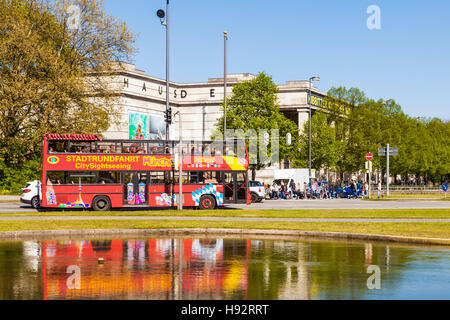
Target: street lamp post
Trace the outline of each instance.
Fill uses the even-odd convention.
[[[227,35],[227,31],[224,31],[224,132],[224,140],[226,140],[225,133],[226,135],[226,120],[227,102],[227,39],[228,41]]]
[[[182,164],[183,160],[182,141],[182,128],[181,113],[182,112],[178,111],[174,114],[174,116],[178,115],[179,123],[179,146],[178,151],[179,157],[178,161],[179,171],[179,189],[178,210],[183,210],[183,200],[182,181],[183,175]]]
[[[320,81],[320,77],[313,77],[309,78],[309,91],[308,95],[309,111],[309,135],[308,133],[309,141],[309,159],[308,163],[309,169],[309,180],[311,184],[312,171],[311,148],[311,122],[312,116],[311,111],[312,107],[311,104],[311,95],[312,85],[312,81]]]
[[[169,101],[170,94],[169,93],[169,37],[169,0],[166,0],[166,11],[162,10],[161,9],[157,11],[157,16],[161,19],[161,23],[166,29],[166,113],[165,111],[166,119],[166,143],[169,139],[169,133],[171,114],[169,115],[171,112]],[[165,21],[162,20],[165,18]]]

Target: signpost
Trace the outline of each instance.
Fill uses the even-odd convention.
[[[368,184],[368,188],[367,193],[368,191],[368,196],[370,199],[370,190],[371,180],[372,164],[373,154],[369,152],[369,153],[366,154],[366,160],[369,160],[365,162],[365,167],[367,171],[368,175],[368,180],[367,178]]]
[[[446,198],[446,195],[448,190],[448,186],[445,182],[442,186],[442,189],[444,193],[444,198]]]
[[[379,148],[378,151],[378,155],[381,156],[386,156],[387,171],[386,192],[386,196],[389,196],[389,185],[390,181],[389,168],[389,160],[390,156],[398,156],[399,152],[398,153],[398,148],[390,148],[389,144],[388,143],[386,148]]]
[[[389,155],[392,156],[398,156],[398,148],[389,148]],[[378,151],[378,155],[381,156],[386,156],[387,154],[387,148],[379,148]]]

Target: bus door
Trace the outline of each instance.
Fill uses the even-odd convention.
[[[246,203],[247,199],[247,185],[246,172],[225,172],[223,180],[224,182],[224,203]]]
[[[148,174],[145,172],[124,172],[122,181],[124,185],[123,192],[123,201],[124,205],[144,205],[148,204]]]

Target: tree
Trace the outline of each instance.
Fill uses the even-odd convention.
[[[116,70],[109,62],[129,59],[133,52],[134,37],[122,23],[104,13],[101,7],[101,2],[93,0],[61,1],[52,2],[52,6],[45,0],[0,0],[0,156],[6,164],[23,162],[39,155],[43,134],[50,132],[61,133],[96,133],[105,131],[109,126],[115,114],[115,103],[118,93],[117,88],[112,87],[105,76],[112,74]],[[67,10],[69,4],[75,4],[80,10],[79,29],[69,30],[67,24]]]
[[[326,113],[318,112],[312,116],[311,123],[311,167],[317,170],[325,168],[328,170],[334,170],[344,149],[344,142],[336,139],[336,134],[335,129],[329,122],[329,117]],[[301,137],[300,154],[301,164],[304,168],[308,166],[309,154],[309,119],[305,124]]]
[[[261,71],[253,80],[236,84],[233,88],[233,95],[227,99],[227,129],[247,131],[252,129],[258,134],[260,130],[267,130],[268,134],[273,129],[279,130],[279,159],[287,159],[296,162],[299,149],[299,143],[298,126],[292,121],[288,119],[280,112],[278,98],[278,88],[270,76]],[[255,155],[250,156],[255,158],[255,164],[251,164],[252,172],[252,179],[255,179],[256,171],[263,168],[267,165],[266,159],[261,159]],[[224,120],[222,116],[216,125],[218,132],[223,138],[223,124]],[[286,143],[286,134],[291,132],[292,142],[289,147]],[[263,142],[258,140],[256,146],[258,149]],[[270,158],[271,155],[269,150],[267,153]],[[271,149],[270,142],[267,149]],[[249,142],[254,144],[254,141]],[[265,148],[265,145],[261,146]]]
[[[392,157],[390,163],[390,171],[395,177],[401,174],[406,182],[408,174],[414,174],[417,179],[424,177],[424,181],[443,182],[450,171],[449,165],[450,149],[450,138],[449,126],[438,119],[426,119],[422,122],[403,113],[401,106],[391,99],[387,100],[375,100],[366,98],[365,94],[358,89],[352,88],[339,87],[330,89],[327,98],[327,107],[330,114],[329,118],[334,125],[336,134],[336,140],[344,143],[344,148],[336,167],[341,176],[343,172],[358,172],[364,168],[364,154],[370,151],[374,152],[389,143],[393,147],[398,147],[400,156]],[[386,171],[386,158],[375,156],[373,162],[374,167]],[[345,108],[349,112],[342,112]]]

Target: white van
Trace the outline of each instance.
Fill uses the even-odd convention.
[[[283,180],[284,184],[288,186],[288,190],[290,193],[290,187],[292,179],[293,180],[297,188],[299,182],[302,187],[303,187],[304,183],[309,183],[309,169],[277,169],[279,170],[274,170],[274,180],[279,186],[280,184],[280,180]],[[315,174],[315,170],[312,170],[312,175],[314,178]]]
[[[41,190],[41,183],[39,180],[35,180],[27,183],[25,187],[20,190],[22,190],[22,194],[20,198],[20,202],[31,205],[35,209],[39,207],[40,204],[42,199]]]

